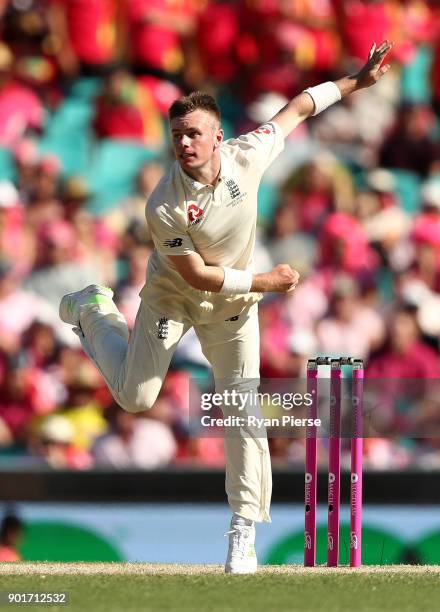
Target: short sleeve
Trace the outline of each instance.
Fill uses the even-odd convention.
[[[146,208],[146,217],[156,249],[159,253],[166,256],[187,255],[196,252],[196,250],[189,235],[186,230],[186,224],[182,215],[180,215],[178,210],[170,211],[166,204],[161,204],[157,206],[151,205],[149,201]]]
[[[284,149],[284,137],[281,128],[274,122],[269,122],[244,135],[240,136],[236,139],[227,142],[233,146],[237,145],[246,150],[246,155],[264,171]]]

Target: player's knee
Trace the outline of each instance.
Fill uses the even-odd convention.
[[[149,409],[149,407],[146,407],[140,404],[132,403],[128,402],[125,400],[119,400],[120,404],[120,405],[124,411],[131,413],[135,413],[144,411]]]
[[[124,410],[128,412],[133,413],[141,412],[149,410],[153,407],[154,401],[151,402],[149,398],[137,398],[139,397],[129,398],[124,397],[120,399],[121,406]]]
[[[119,395],[119,402],[121,406],[125,411],[133,413],[149,410],[152,408],[156,400],[158,393],[151,392],[141,387],[139,387],[131,391],[124,389]]]

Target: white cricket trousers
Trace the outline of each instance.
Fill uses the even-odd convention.
[[[84,348],[101,372],[116,402],[124,409],[132,413],[150,409],[157,398],[174,352],[180,339],[192,325],[200,341],[203,352],[213,368],[216,392],[235,389],[242,394],[257,391],[259,379],[259,339],[258,304],[254,303],[237,317],[228,320],[197,324],[189,319],[175,320],[164,313],[159,313],[142,300],[131,336],[124,318],[115,305],[86,305],[81,308],[81,328],[85,337],[82,341]],[[265,429],[248,427],[239,427],[226,430],[224,435],[226,466],[226,492],[231,510],[246,519],[270,522],[269,512],[272,486],[270,458]],[[235,414],[242,416],[248,411],[238,413],[235,407],[222,406],[224,416]],[[255,407],[250,406],[248,410],[255,414]]]

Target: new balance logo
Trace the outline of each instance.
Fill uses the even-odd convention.
[[[164,246],[166,246],[171,248],[178,247],[182,246],[183,240],[184,239],[179,238],[175,238],[173,239],[169,239],[163,242]]]
[[[226,185],[229,191],[231,198],[234,199],[240,196],[240,190],[238,186],[233,179],[230,179],[226,180]]]
[[[158,336],[157,334],[158,339],[162,340],[166,340],[168,336],[168,320],[166,317],[162,317],[159,319],[158,326]]]

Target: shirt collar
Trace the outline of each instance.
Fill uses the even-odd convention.
[[[220,178],[223,182],[224,181],[231,177],[232,173],[232,166],[230,158],[226,156],[226,155],[223,150],[220,151],[221,155],[221,161]]]

